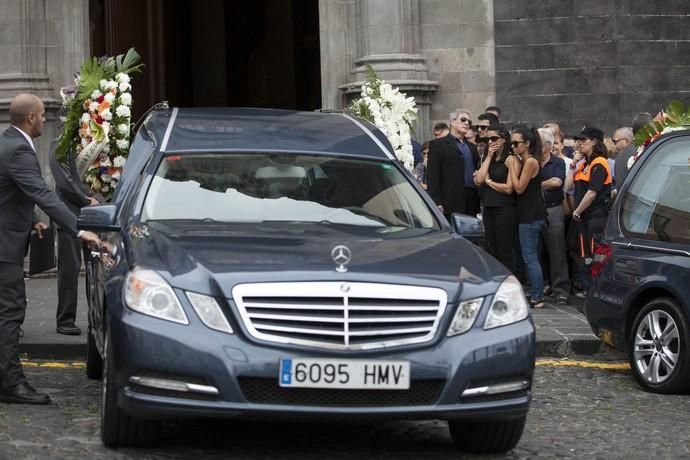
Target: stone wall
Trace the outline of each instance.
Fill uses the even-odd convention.
[[[507,121],[539,124],[553,120],[559,122],[567,132],[574,133],[587,123],[600,127],[610,134],[617,127],[630,125],[632,117],[640,111],[656,112],[674,98],[690,104],[690,2],[686,0],[667,0],[660,2],[640,0],[495,0],[494,10],[496,51],[496,99]]]

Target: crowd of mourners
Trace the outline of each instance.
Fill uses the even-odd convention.
[[[476,215],[483,220],[487,249],[524,283],[532,308],[544,308],[546,297],[559,304],[568,304],[571,296],[584,297],[589,283],[590,269],[597,242],[603,232],[611,203],[615,196],[617,184],[622,184],[628,172],[628,160],[635,152],[634,133],[652,121],[650,113],[641,113],[635,116],[631,127],[619,127],[610,138],[599,128],[588,126],[573,136],[564,134],[557,123],[547,123],[541,128],[518,125],[509,129],[500,122],[500,109],[491,105],[474,121],[469,111],[460,109],[451,113],[449,123],[439,123],[434,126],[434,139],[423,144],[415,156],[415,176],[449,220],[453,213]]]

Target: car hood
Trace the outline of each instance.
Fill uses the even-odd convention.
[[[437,286],[455,292],[459,283],[479,286],[503,279],[508,273],[504,267],[477,246],[448,231],[409,229],[398,231],[383,231],[377,228],[311,224],[259,224],[238,226],[216,225],[204,225],[202,230],[198,224],[151,223],[145,227],[145,232],[128,230],[128,264],[157,270],[168,277],[173,286],[194,291],[213,293],[215,283],[227,294],[234,284],[245,282],[306,281],[321,281],[344,280]],[[350,263],[336,263],[332,252],[336,246],[344,246],[350,253]]]

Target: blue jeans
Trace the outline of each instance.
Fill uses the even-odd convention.
[[[540,234],[545,222],[543,219],[527,224],[519,223],[519,235],[522,257],[525,263],[527,271],[527,274],[531,287],[529,296],[532,301],[539,301],[543,300],[543,275],[538,254],[538,246]]]

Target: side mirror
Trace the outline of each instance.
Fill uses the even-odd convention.
[[[451,223],[455,232],[465,238],[478,244],[485,240],[485,235],[482,221],[476,217],[459,213],[453,213],[451,217]]]
[[[112,204],[102,204],[100,205],[89,206],[81,208],[81,209],[77,224],[78,229],[83,230],[87,230],[96,232],[113,231],[120,231],[120,226],[116,224],[117,206]]]

